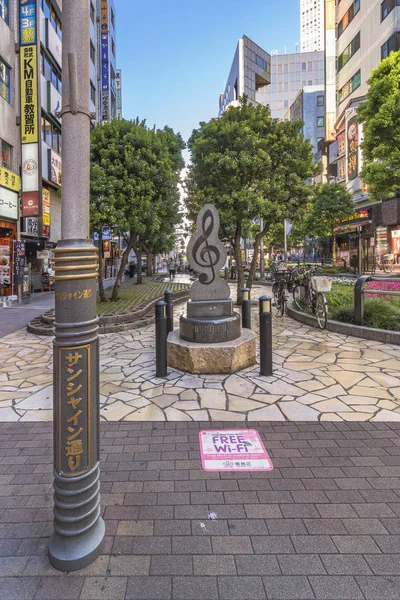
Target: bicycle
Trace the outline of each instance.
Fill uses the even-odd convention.
[[[286,294],[286,290],[287,282],[289,271],[277,270],[273,273],[274,282],[272,289],[274,301],[274,305],[279,313],[283,316],[285,312]]]
[[[330,291],[332,283],[332,278],[316,277],[315,274],[320,268],[316,267],[306,268],[303,279],[293,288],[293,299],[296,306],[299,310],[315,314],[319,328],[324,330],[327,324],[328,304],[325,296],[323,292]]]
[[[375,256],[374,266],[373,269],[373,273],[375,273],[377,269],[382,270],[386,273],[388,273],[388,274],[392,272],[394,267],[393,263],[394,261],[394,255],[390,254],[386,254],[388,255],[381,255]]]

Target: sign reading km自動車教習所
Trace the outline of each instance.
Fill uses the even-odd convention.
[[[273,464],[257,431],[249,429],[241,430],[214,430],[200,431],[199,436],[200,450],[203,470],[212,472],[227,471],[269,471],[273,469]]]

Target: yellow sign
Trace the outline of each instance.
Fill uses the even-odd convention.
[[[44,212],[43,215],[43,225],[51,226],[50,225],[50,214]]]
[[[326,0],[325,9],[325,29],[335,29],[335,0]]]
[[[38,142],[39,136],[38,101],[37,84],[37,61],[36,46],[25,46],[20,48],[20,70],[21,92],[21,140],[22,144]]]
[[[19,192],[19,176],[11,171],[0,166],[0,186],[6,187],[14,191]]]
[[[100,25],[101,33],[107,33],[109,30],[109,13],[108,0],[101,0],[100,13]]]

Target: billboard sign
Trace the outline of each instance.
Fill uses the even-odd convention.
[[[22,213],[23,217],[39,216],[40,214],[39,197],[39,193],[36,191],[32,192],[22,192]]]
[[[14,285],[19,285],[23,283],[23,279],[25,260],[25,241],[14,241],[14,259],[13,263],[14,275]]]
[[[39,187],[39,172],[38,145],[36,142],[31,144],[22,144],[22,186],[23,192],[27,192],[38,191]]]
[[[37,143],[39,138],[38,98],[37,63],[37,51],[36,46],[22,46],[20,53],[20,73],[21,95],[21,140],[22,144]]]
[[[61,186],[61,180],[62,164],[61,157],[55,152],[51,149],[48,150],[49,162],[49,166],[50,180],[60,186]]]
[[[5,187],[17,192],[19,191],[19,176],[11,171],[1,166],[0,167],[0,186]]]
[[[6,188],[0,187],[0,218],[6,220],[18,221],[19,217],[19,210],[18,193]]]
[[[355,179],[358,175],[358,126],[355,116],[349,120],[347,127],[347,172],[348,180],[351,181]]]
[[[29,45],[36,45],[36,36],[37,32],[36,21],[36,0],[20,0],[20,13],[19,17],[20,27],[20,46]]]
[[[100,9],[100,25],[101,33],[107,33],[109,30],[109,13],[108,0],[101,0]]]

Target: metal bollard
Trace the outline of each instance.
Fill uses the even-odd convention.
[[[155,306],[155,324],[156,346],[156,377],[162,378],[167,376],[167,345],[168,325],[168,321],[166,313],[167,304],[163,301],[158,301]]]
[[[242,328],[251,329],[251,310],[250,289],[248,288],[243,288],[242,291]]]
[[[174,323],[173,325],[174,320],[173,299],[173,292],[170,290],[166,290],[164,293],[164,300],[167,306],[166,305],[167,327],[167,331],[168,333],[172,332],[174,328]]]
[[[272,344],[272,326],[271,303],[271,298],[268,296],[261,296],[259,299],[260,334],[260,375],[269,376],[273,375]]]
[[[354,289],[355,322],[356,325],[362,326],[364,321],[364,295],[363,288],[365,283],[370,280],[370,276],[366,275],[357,278]]]

